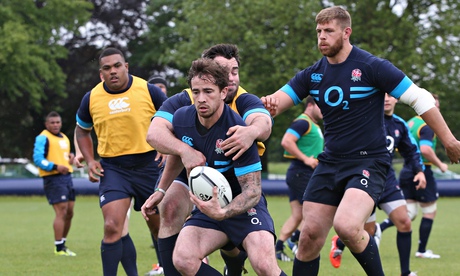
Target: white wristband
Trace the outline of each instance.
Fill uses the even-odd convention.
[[[155,192],[158,191],[162,193],[163,193],[164,196],[166,194],[166,192],[164,189],[160,188],[157,188],[156,187]]]

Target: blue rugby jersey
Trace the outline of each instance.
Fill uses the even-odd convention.
[[[387,136],[387,148],[391,155],[393,160],[395,153],[396,148],[404,159],[404,166],[412,171],[414,176],[419,172],[424,170],[424,166],[422,162],[420,153],[419,149],[415,140],[411,134],[409,128],[407,124],[403,119],[398,116],[393,114],[392,116],[384,115],[385,121],[385,125]],[[392,183],[397,183],[396,176],[393,168],[391,166],[387,178],[387,184],[390,180],[394,182]]]
[[[319,106],[323,115],[325,146],[325,153],[335,156],[355,158],[361,156],[379,155],[387,153],[383,117],[384,97],[386,92],[398,99],[413,82],[405,74],[388,61],[374,56],[369,53],[354,46],[346,61],[339,64],[329,64],[325,56],[313,65],[297,73],[281,90],[290,96],[294,104],[298,104],[305,97],[312,95]]]
[[[208,130],[206,134],[202,135],[198,132],[199,124],[195,105],[179,108],[174,114],[172,121],[175,136],[179,139],[195,149],[203,153],[206,158],[206,165],[215,168],[226,177],[232,188],[233,197],[241,193],[241,187],[236,177],[249,173],[259,171],[262,169],[259,155],[258,154],[256,142],[236,160],[232,160],[233,155],[226,157],[221,147],[221,143],[228,137],[226,134],[229,128],[236,125],[246,125],[241,117],[227,105],[224,105],[224,110],[222,115],[216,123]]]
[[[253,113],[262,113],[270,115],[259,98],[252,94],[248,93],[240,86],[238,90],[237,94],[233,100],[229,104],[235,112],[236,112],[245,120],[247,116]],[[181,91],[183,92],[174,95],[168,98],[163,104],[155,115],[155,117],[160,117],[172,122],[172,118],[175,111],[184,106],[189,106],[193,104],[192,102],[191,95],[185,90]]]

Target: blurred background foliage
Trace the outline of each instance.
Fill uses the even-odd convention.
[[[352,16],[353,21],[351,42],[359,47],[394,63],[419,85],[440,96],[441,110],[455,136],[460,138],[459,77],[460,25],[455,24],[460,16],[459,0],[380,1],[376,0],[359,1],[227,0],[223,1],[165,0],[146,1],[138,0],[23,0],[19,6],[15,0],[0,0],[0,40],[2,47],[0,54],[0,142],[0,157],[31,157],[34,139],[44,127],[42,118],[52,110],[59,111],[63,119],[63,131],[72,138],[75,125],[75,114],[83,95],[99,82],[97,57],[105,46],[119,47],[126,54],[131,74],[146,78],[155,72],[164,75],[170,83],[169,95],[180,92],[186,85],[184,77],[192,60],[198,58],[203,50],[217,43],[232,43],[238,45],[241,57],[240,80],[245,89],[259,96],[273,93],[286,83],[295,73],[312,64],[321,57],[316,46],[315,16],[318,11],[333,4],[345,6]],[[304,109],[300,106],[296,106],[275,119],[272,135],[267,144],[268,149],[263,161],[282,161],[281,138],[292,120]],[[398,104],[396,113],[407,120],[415,115],[412,109]]]

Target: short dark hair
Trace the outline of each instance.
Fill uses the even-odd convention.
[[[232,44],[217,44],[203,51],[202,56],[204,58],[208,58],[213,59],[218,56],[221,56],[227,59],[235,58],[236,62],[237,61],[238,65],[240,65],[240,59],[239,55],[238,48],[236,45]]]
[[[207,58],[201,58],[192,62],[188,75],[187,80],[189,87],[193,88],[191,84],[191,80],[195,77],[198,77],[202,79],[208,79],[212,83],[218,86],[221,91],[228,86],[229,78],[229,74],[227,68],[220,65],[215,61],[211,59]]]
[[[52,111],[46,115],[45,120],[46,122],[49,118],[56,117],[61,117],[59,113],[55,111]]]
[[[99,57],[99,62],[100,62],[102,58],[108,56],[117,54],[121,56],[122,56],[123,60],[125,60],[125,57],[121,50],[118,49],[113,47],[107,47],[109,48],[105,48],[101,53]]]
[[[348,27],[351,27],[352,23],[351,17],[347,10],[346,10],[342,7],[338,6],[334,6],[332,7],[326,8],[320,11],[317,15],[315,20],[317,24],[325,24],[330,22],[337,19],[337,23],[344,29]]]
[[[148,83],[153,84],[161,83],[165,85],[166,87],[168,86],[167,83],[166,79],[159,75],[153,75],[149,77],[148,82]]]

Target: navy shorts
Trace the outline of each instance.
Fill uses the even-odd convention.
[[[302,169],[288,167],[290,168],[287,171],[286,178],[286,182],[288,186],[289,190],[289,201],[291,202],[297,200],[301,205],[303,202],[303,196],[308,183],[312,175],[313,171],[311,167],[306,166]]]
[[[185,223],[183,227],[193,226],[210,229],[214,229],[225,233],[230,240],[231,244],[236,245],[240,250],[244,250],[242,246],[243,241],[249,233],[262,230],[270,232],[274,235],[274,241],[276,238],[274,224],[273,220],[270,215],[267,207],[267,203],[265,198],[262,194],[261,199],[257,205],[246,212],[242,214],[220,221],[215,220],[210,218],[204,214],[197,208],[192,211],[192,215]]]
[[[378,201],[378,205],[379,204],[387,203],[399,200],[405,200],[404,194],[403,193],[396,178],[395,177],[393,173],[391,177],[391,175],[388,176],[383,193]]]
[[[104,177],[101,177],[99,187],[100,207],[112,201],[113,201],[125,198],[134,198],[134,210],[139,211],[144,203],[150,196],[154,192],[158,177],[160,172],[159,161],[155,161],[153,158],[146,163],[133,167],[126,167],[106,162],[102,158],[101,163],[104,170]]]
[[[356,188],[364,191],[369,194],[376,204],[383,191],[388,171],[391,165],[391,159],[389,154],[386,154],[378,156],[358,158],[351,159],[331,157],[324,153],[318,156],[319,163],[312,176],[304,193],[303,200],[335,206],[339,205],[346,190],[350,188]]]
[[[44,191],[48,201],[50,205],[52,205],[57,203],[71,201],[75,201],[75,191],[73,186],[72,175],[70,174],[63,175],[61,174],[52,175],[43,177]]]
[[[437,187],[437,183],[435,179],[430,165],[425,165],[425,170],[424,172],[426,180],[426,188],[417,190],[415,187],[416,183],[412,181],[414,177],[413,173],[406,170],[401,171],[400,178],[400,186],[406,199],[415,200],[419,202],[432,202],[437,200],[439,196]]]

